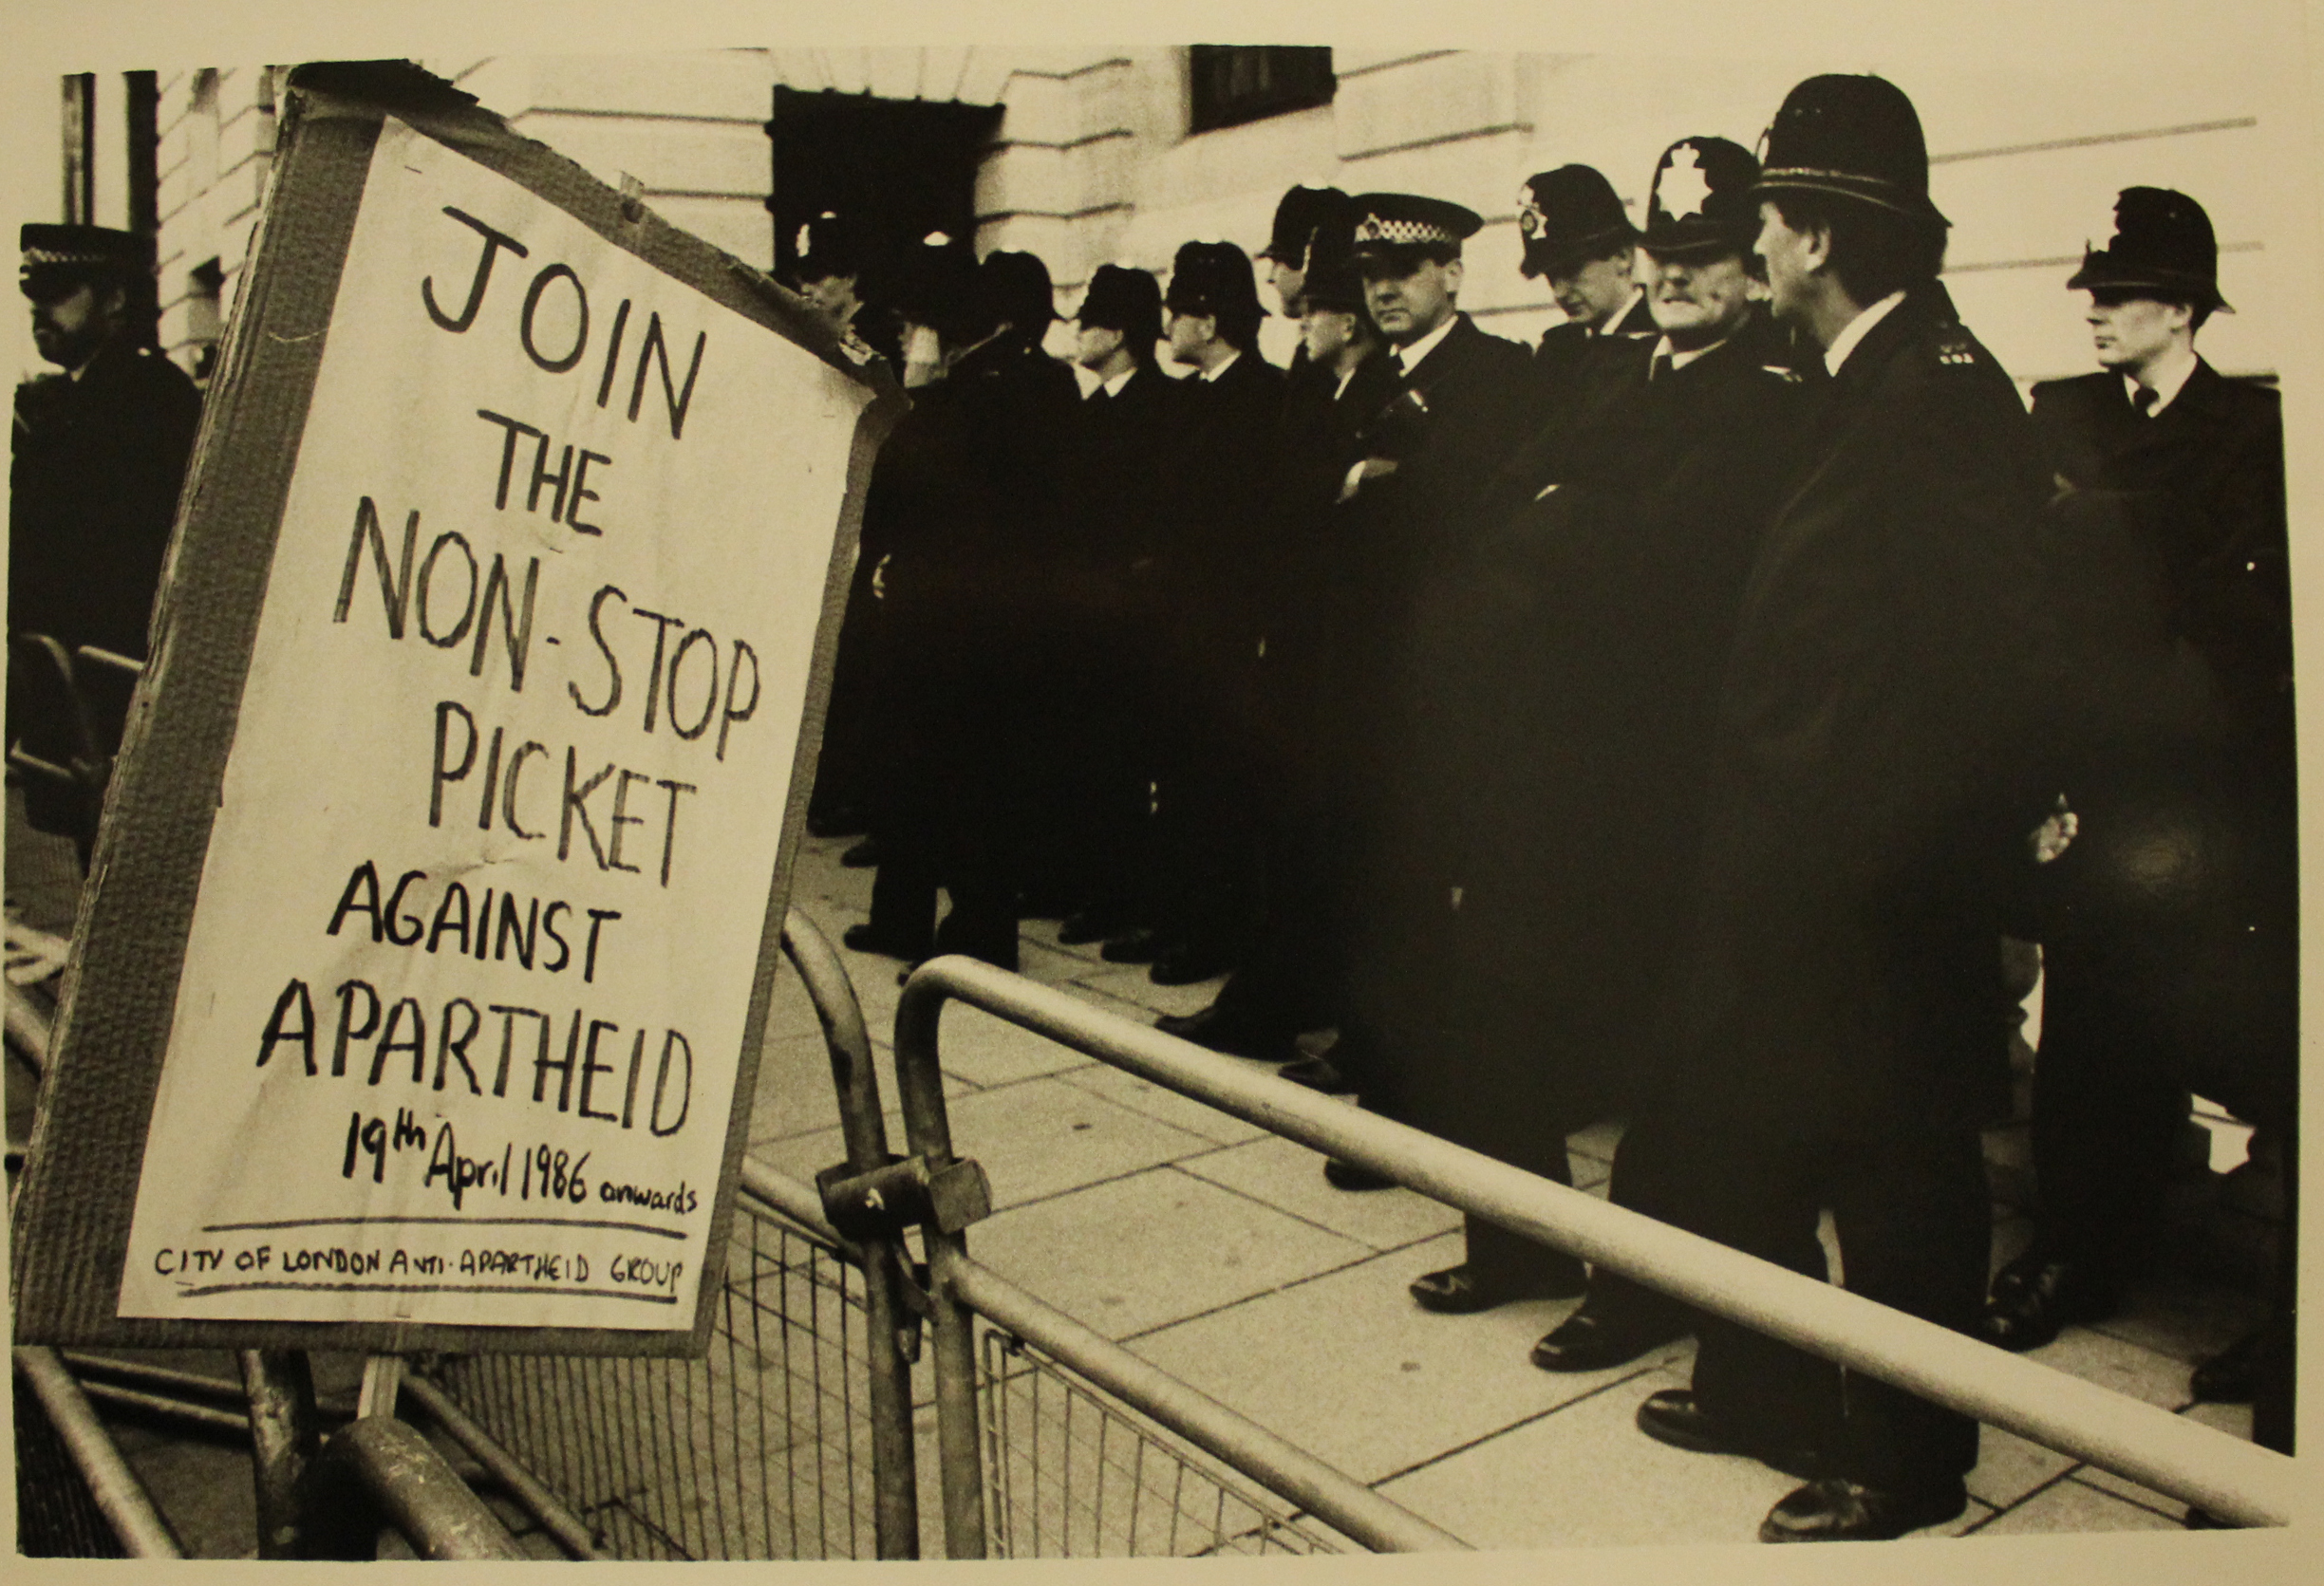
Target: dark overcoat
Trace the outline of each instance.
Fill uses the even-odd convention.
[[[1911,290],[1814,392],[1796,472],[1767,528],[1746,586],[1716,705],[1698,912],[1676,1002],[1674,1104],[1720,1126],[1777,1137],[1875,1136],[1983,1123],[2007,1102],[2006,1024],[1996,955],[2005,903],[2047,799],[2030,741],[2048,679],[2034,534],[2044,483],[2029,419],[2009,377],[1959,323],[1940,285]]]
[[[2201,361],[2170,403],[2150,418],[2134,410],[2122,376],[2108,371],[2035,386],[2034,415],[2054,490],[2044,522],[2047,550],[2056,566],[2065,656],[2060,781],[2082,824],[2078,840],[2043,876],[2042,933],[2058,968],[2175,1054],[2176,1077],[2249,1113],[2275,1119],[2290,1111],[2296,1021],[2296,807],[2292,710],[2292,632],[2279,400],[2273,390],[2224,378]]]
[[[1638,1065],[1694,894],[1715,695],[1752,556],[1790,469],[1803,388],[1765,362],[1756,335],[1745,334],[1649,382],[1650,342],[1613,342],[1596,350],[1587,423],[1576,423],[1562,477],[1545,481],[1479,543],[1450,628],[1431,639],[1437,664],[1456,671],[1427,762],[1440,768],[1448,906],[1457,886],[1471,946],[1458,995],[1505,1006],[1512,1035],[1493,1073],[1469,1088],[1470,1112],[1518,1110],[1546,1085],[1569,1115],[1595,1116],[1617,1106]]]
[[[116,340],[99,352],[77,380],[62,374],[28,381],[16,393],[12,438],[9,625],[11,632],[46,632],[70,650],[88,644],[141,660],[146,654],[149,619],[198,419],[200,400],[188,377],[160,353]]]

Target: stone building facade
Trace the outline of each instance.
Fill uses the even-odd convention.
[[[424,62],[534,137],[612,182],[629,175],[662,215],[764,269],[777,261],[770,118],[777,92],[995,106],[992,136],[972,157],[978,247],[1034,251],[1048,263],[1067,313],[1097,263],[1125,260],[1162,272],[1180,241],[1200,236],[1261,247],[1277,196],[1295,181],[1431,193],[1473,206],[1488,222],[1471,247],[1463,304],[1490,329],[1527,341],[1558,315],[1543,286],[1518,274],[1517,190],[1527,173],[1576,160],[1600,166],[1639,212],[1658,154],[1677,137],[1709,132],[1753,143],[1791,83],[1817,69],[1884,70],[1915,98],[1930,140],[1934,199],[1954,222],[1946,277],[1967,321],[2022,382],[2090,368],[2087,335],[2064,282],[2086,243],[2108,235],[2113,194],[2133,183],[2181,187],[2207,205],[2221,236],[2222,289],[2239,311],[2204,329],[2204,352],[2231,373],[2273,373],[2270,324],[2286,308],[2271,259],[2294,208],[2270,199],[2277,143],[2247,80],[2221,74],[2143,84],[2134,110],[2108,81],[2011,70],[1916,70],[1909,62],[1717,62],[1436,49],[1332,49],[1321,101],[1198,131],[1195,50],[984,47],[736,50],[639,57],[545,56]],[[156,120],[162,345],[190,368],[201,366],[231,306],[272,157],[277,73],[250,65],[160,74]],[[1293,331],[1275,317],[1262,345],[1281,360]]]

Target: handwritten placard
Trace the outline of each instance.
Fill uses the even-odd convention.
[[[868,389],[795,344],[665,273],[516,183],[391,118],[374,146],[290,481],[190,928],[120,1279],[121,1316],[666,1330],[690,1326],[709,1238],[752,996],[851,450]]]

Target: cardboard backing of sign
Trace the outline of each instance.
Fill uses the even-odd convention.
[[[756,1059],[779,961],[779,934],[810,787],[866,481],[877,444],[903,406],[902,395],[875,364],[868,369],[794,298],[709,244],[674,229],[436,79],[398,63],[305,66],[291,75],[273,177],[249,272],[205,416],[156,616],[154,659],[137,697],[65,980],[50,1066],[12,1222],[16,1339],[133,1347],[333,1347],[372,1353],[425,1349],[650,1355],[698,1353],[708,1337],[754,1090]],[[247,789],[236,806],[237,732],[255,740],[272,733],[278,757],[299,742],[294,726],[256,726],[245,709],[266,690],[296,693],[304,650],[261,688],[253,662],[290,633],[297,644],[336,644],[346,653],[378,657],[382,676],[415,676],[426,666],[470,692],[467,702],[396,700],[397,729],[422,743],[433,709],[433,756],[392,790],[421,839],[440,843],[458,822],[482,823],[478,868],[459,874],[468,889],[414,867],[402,904],[389,907],[384,895],[396,886],[394,833],[380,837],[374,886],[367,892],[360,868],[285,878],[280,898],[317,950],[362,946],[418,972],[491,972],[497,985],[522,983],[513,948],[535,980],[549,964],[519,914],[540,910],[539,889],[520,900],[505,864],[526,859],[539,868],[563,777],[565,866],[577,887],[626,886],[626,897],[668,911],[678,893],[657,889],[652,841],[660,841],[660,889],[673,885],[672,856],[697,810],[726,809],[709,826],[741,834],[754,857],[730,868],[765,886],[709,899],[745,924],[719,943],[738,971],[721,982],[740,1035],[733,1052],[684,1053],[682,1077],[672,1078],[679,1037],[619,1019],[584,1019],[584,990],[562,969],[554,1016],[543,1013],[536,1051],[530,1023],[479,1009],[490,994],[443,1001],[399,1000],[384,977],[364,1023],[361,993],[320,981],[284,988],[261,1040],[246,1008],[242,1018],[258,1060],[234,1059],[232,1086],[273,1085],[272,1096],[335,1096],[331,1117],[346,1117],[345,1161],[335,1132],[272,1139],[253,1123],[272,1115],[220,1105],[216,1140],[202,1141],[203,1098],[173,1069],[174,1042],[197,1028],[225,992],[189,980],[189,954],[206,888],[216,897],[235,894],[234,865],[213,853],[235,820],[251,824]],[[601,383],[593,366],[578,371],[598,396],[593,422],[615,423],[628,396],[628,422],[641,438],[617,463],[600,455],[588,492],[571,471],[576,451],[560,438],[462,391],[452,394],[463,406],[440,421],[469,452],[500,458],[497,505],[488,468],[478,482],[468,535],[423,532],[368,482],[347,482],[340,494],[330,558],[345,558],[335,617],[328,599],[294,615],[268,614],[292,600],[277,557],[288,508],[296,506],[302,446],[320,447],[309,419],[322,425],[328,402],[316,395],[328,346],[341,342],[338,387],[347,387],[347,345],[365,345],[333,313],[348,314],[342,282],[366,205],[384,205],[366,182],[381,182],[383,140],[405,139],[410,169],[387,174],[413,184],[424,168],[460,190],[511,183],[537,208],[540,233],[607,243],[625,281],[640,280],[640,262],[663,287],[625,289],[641,303],[635,325],[614,325],[610,291],[588,305],[582,272],[559,273],[537,237],[530,255],[506,248],[485,315],[509,327],[521,309],[522,358],[510,351],[509,365],[526,380],[565,367],[590,344],[639,347],[631,367],[609,351]],[[614,589],[588,606],[588,631],[533,633],[533,583],[523,583],[523,638],[560,647],[532,650],[534,694],[516,701],[538,718],[544,689],[569,690],[576,722],[601,714],[593,691],[617,695],[623,661],[630,664],[630,702],[621,711],[631,718],[640,692],[647,617],[653,626],[652,681],[645,686],[644,745],[665,758],[683,750],[703,771],[701,794],[674,773],[655,784],[623,769],[618,779],[579,798],[578,836],[573,792],[590,769],[588,754],[508,737],[505,791],[480,781],[490,731],[490,773],[503,771],[502,740],[482,719],[525,681],[516,628],[518,567],[528,579],[554,584],[592,555],[621,552],[647,591],[657,568],[703,581],[684,541],[622,539],[680,484],[722,466],[718,457],[676,451],[688,401],[699,401],[684,358],[690,344],[674,303],[721,329],[711,373],[751,362],[756,392],[805,393],[810,410],[840,427],[831,462],[805,482],[798,499],[819,503],[820,522],[781,528],[796,551],[803,615],[791,619],[792,702],[754,722],[760,682],[784,667],[772,642],[748,656],[753,713],[737,714],[747,647],[705,627],[684,661],[689,691],[706,677],[714,699],[723,665],[725,705],[713,760],[702,721],[680,737],[681,664],[671,658],[666,721],[656,721],[665,645],[674,651],[694,634]],[[146,1216],[161,1228],[174,1212],[174,1159],[147,1161],[165,1122],[188,1142],[183,1192],[251,1198],[271,1174],[309,1178],[333,1194],[355,1193],[363,1179],[390,1193],[386,1169],[393,1166],[408,1205],[424,1186],[446,1212],[460,1204],[460,1216],[379,1218],[415,1225],[415,1238],[438,1236],[418,1224],[457,1224],[497,1193],[496,1206],[540,1211],[551,1167],[547,1143],[538,1148],[542,1202],[533,1203],[534,1148],[515,1133],[494,1142],[460,1141],[450,1154],[429,1110],[497,1099],[510,1116],[578,1128],[572,1109],[575,1068],[590,1139],[627,1146],[646,1145],[666,1113],[685,1122],[684,1100],[669,1101],[703,1070],[732,1062],[730,1097],[692,1145],[716,1174],[707,1211],[688,1226],[702,1259],[690,1286],[671,1283],[659,1310],[600,1325],[589,1306],[619,1310],[603,1255],[559,1269],[548,1236],[564,1237],[553,1218],[512,1216],[481,1234],[461,1230],[458,1265],[480,1263],[496,1281],[443,1282],[439,1292],[396,1281],[329,1281],[379,1272],[351,1229],[365,1215],[214,1224],[246,1231],[204,1237],[215,1252],[174,1245],[138,1250],[137,1284],[125,1283],[135,1222]],[[439,228],[417,245],[433,263],[423,308],[449,333],[458,325],[463,289],[485,285],[468,273],[492,226],[455,203],[425,206],[426,225]],[[557,1192],[597,1221],[572,1227],[630,1229],[649,1258],[677,1248],[640,1207],[662,1189],[556,1172]],[[746,808],[744,792],[716,786],[754,753],[774,769],[776,785],[758,790],[765,836],[732,812]],[[651,975],[631,965],[643,996],[691,972],[694,944],[681,936],[655,944]],[[293,1261],[315,1280],[238,1285],[244,1292],[228,1301],[193,1279],[214,1274],[225,1282],[239,1259],[244,1277],[278,1278]],[[391,429],[422,395],[380,383],[378,422]],[[510,1322],[511,1291],[532,1281],[540,1288],[540,1323]],[[450,570],[466,556],[466,610],[484,625],[445,642],[462,588]],[[497,946],[504,961],[489,962],[493,882],[506,880]],[[579,897],[565,919],[565,961],[581,968]],[[325,779],[340,744],[330,732],[313,734],[316,777]],[[706,445],[734,418],[693,416],[690,438]],[[231,947],[206,949],[223,989],[238,971]],[[441,1244],[389,1259],[447,1270]],[[457,345],[448,334],[441,345],[484,368],[480,339]],[[413,317],[416,293],[401,293],[395,311],[418,326],[421,340],[437,333]],[[250,910],[253,934],[287,930],[260,906]],[[655,289],[672,323],[648,322],[644,305]],[[482,886],[485,906],[471,938],[470,891]],[[733,466],[748,471],[771,465],[746,446]],[[397,1315],[383,1315],[374,1290],[396,1290]],[[613,963],[622,924],[608,924],[606,964]],[[443,470],[444,457],[408,459],[414,471]],[[598,849],[611,809],[612,865]],[[594,919],[590,922],[590,972],[600,969]],[[570,658],[595,637],[590,671]],[[364,745],[365,722],[349,721],[344,741]],[[467,760],[453,779],[454,751],[464,730]],[[624,500],[619,488],[629,479],[656,484]],[[413,571],[414,550],[433,548],[423,575]],[[645,1283],[656,1262],[632,1263],[628,1277]],[[487,532],[502,534],[506,552],[487,554]],[[572,665],[572,681],[554,675],[547,657]],[[295,799],[305,784],[296,774],[279,784]],[[158,1291],[163,1299],[136,1298],[132,1287]],[[454,1193],[456,1176],[469,1180],[464,1201]],[[645,456],[649,433],[665,462]],[[253,1241],[277,1247],[260,1263]],[[436,933],[422,942],[415,928],[423,921]],[[758,521],[740,532],[775,534]],[[440,1018],[431,1042],[422,1018]]]

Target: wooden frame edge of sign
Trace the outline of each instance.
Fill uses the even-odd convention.
[[[780,939],[820,738],[871,462],[908,401],[883,367],[853,359],[822,322],[759,271],[656,216],[545,145],[520,136],[469,96],[406,62],[313,64],[291,70],[278,151],[243,288],[195,449],[155,615],[153,657],[133,705],[63,981],[54,1045],[11,1222],[11,1300],[16,1342],[144,1347],[319,1348],[381,1353],[423,1349],[606,1355],[697,1355],[705,1347],[720,1292],[760,1042],[781,957]],[[695,1314],[686,1326],[657,1330],[354,1322],[231,1321],[118,1315],[132,1218],[193,917],[287,497],[375,143],[389,117],[497,173],[678,282],[798,345],[872,393],[855,424],[770,894],[766,905]]]

